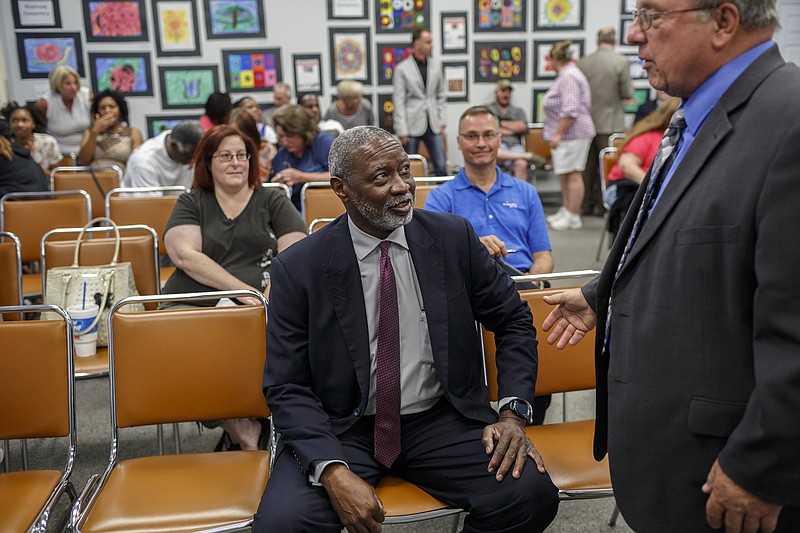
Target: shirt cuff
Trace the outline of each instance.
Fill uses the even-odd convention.
[[[312,462],[309,469],[309,481],[312,486],[322,486],[320,479],[323,472],[326,467],[332,464],[337,463],[345,465],[349,470],[349,466],[344,461],[336,460],[320,460]]]

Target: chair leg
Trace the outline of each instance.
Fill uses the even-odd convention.
[[[615,505],[608,523],[609,526],[613,527],[616,525],[620,512],[618,507],[615,503]]]
[[[173,423],[173,432],[175,451],[176,455],[181,453],[180,434],[179,427],[178,423]]]
[[[599,242],[596,254],[596,261],[599,261],[602,247],[605,240],[609,225],[610,219],[607,213],[604,217],[604,223]]]
[[[457,513],[451,516],[453,516],[453,524],[451,530],[452,533],[457,533],[460,522],[461,514],[463,513]]]
[[[22,438],[21,442],[22,462],[22,466],[23,470],[28,470],[28,457],[27,440]]]
[[[163,429],[161,424],[157,424],[157,431],[158,451],[159,455],[163,455],[164,453]]]

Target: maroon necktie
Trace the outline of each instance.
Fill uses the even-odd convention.
[[[379,244],[380,252],[379,297],[379,310],[376,359],[376,389],[375,394],[376,410],[374,434],[374,456],[377,461],[388,468],[393,464],[400,452],[400,360],[399,317],[396,285],[393,268],[388,254],[390,241],[383,241]]]

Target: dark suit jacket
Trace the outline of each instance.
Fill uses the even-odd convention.
[[[710,113],[637,240],[613,290],[611,357],[601,357],[608,301],[616,268],[646,187],[640,187],[600,277],[583,290],[597,314],[597,422],[594,453],[601,458],[608,449],[615,492],[620,509],[633,529],[647,531],[706,531],[702,485],[715,458],[739,485],[767,500],[789,506],[800,506],[800,285],[795,278],[800,270],[800,245],[795,234],[800,225],[800,107],[796,103],[800,88],[800,69],[784,63],[775,46],[760,57],[737,79]]]
[[[293,246],[273,259],[267,336],[268,354],[263,388],[283,444],[291,447],[304,469],[314,460],[331,459],[346,460],[337,436],[352,426],[365,413],[368,397],[370,359],[366,317],[360,273],[345,215]],[[476,319],[497,333],[500,396],[516,396],[532,402],[536,371],[535,331],[528,306],[522,302],[511,279],[493,262],[466,219],[459,216],[416,210],[411,222],[406,225],[406,235],[425,306],[435,367],[447,400],[466,417],[488,424],[497,421],[497,415],[489,406]]]

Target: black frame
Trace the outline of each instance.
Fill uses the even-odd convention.
[[[527,0],[521,0],[521,6],[522,10],[521,17],[521,26],[504,27],[496,26],[482,27],[480,20],[480,16],[479,5],[482,0],[474,0],[473,9],[473,31],[476,33],[514,32],[527,32]]]
[[[277,47],[275,48],[261,48],[239,49],[222,50],[222,61],[224,80],[227,91],[232,93],[237,92],[273,92],[274,85],[282,81],[283,77],[281,54],[281,49]],[[255,87],[241,87],[237,88],[231,87],[231,75],[229,61],[231,55],[241,55],[245,54],[273,54],[275,57],[275,66],[276,74],[275,81],[271,86]]]
[[[459,12],[440,12],[440,26],[441,50],[442,54],[464,54],[468,53],[469,39],[468,17],[466,11]],[[446,49],[444,37],[445,31],[445,19],[449,18],[458,18],[463,19],[463,22],[465,30],[465,40],[463,48],[452,48]]]
[[[172,51],[163,49],[163,44],[161,40],[160,23],[160,19],[158,15],[158,6],[173,3],[178,3],[185,4],[187,0],[151,0],[152,14],[154,23],[153,28],[153,32],[155,36],[157,57],[181,57],[200,56],[201,54],[198,19],[197,6],[194,2],[189,2],[191,9],[190,22],[193,26],[194,40],[194,50],[184,50]]]
[[[83,11],[84,27],[87,42],[134,42],[149,41],[146,19],[146,9],[144,0],[82,0]],[[94,36],[92,33],[92,22],[91,3],[100,2],[106,4],[128,3],[133,2],[138,5],[139,13],[139,20],[141,28],[141,34],[137,36]]]
[[[111,52],[93,53],[89,52],[89,67],[92,91],[96,94],[103,90],[99,86],[98,73],[96,69],[96,60],[110,58],[131,58],[139,60],[144,59],[144,65],[145,77],[147,88],[144,92],[134,91],[120,91],[120,93],[126,97],[153,96],[152,62],[149,52],[137,52],[133,53],[119,52]]]
[[[361,0],[362,5],[363,16],[334,16],[333,11],[333,4],[335,0],[327,0],[327,20],[363,20],[368,19],[368,0]],[[358,2],[359,0],[353,0]]]
[[[561,41],[561,39],[538,39],[533,41],[533,81],[541,81],[554,80],[556,76],[554,72],[553,76],[547,75],[541,75],[539,72],[540,65],[538,63],[539,55],[538,51],[542,45],[548,47],[548,51],[555,44]],[[578,47],[578,50],[573,59],[577,60],[584,56],[585,48],[585,39],[572,39],[574,45]]]
[[[361,82],[365,85],[371,85],[371,52],[370,27],[349,27],[341,28],[337,27],[335,28],[328,28],[329,40],[330,73],[332,85],[336,85],[344,79],[353,79]],[[336,69],[337,61],[334,44],[334,37],[339,34],[361,34],[365,36],[364,61],[366,72],[366,77],[362,79],[358,78],[341,78],[337,77]]]
[[[182,121],[189,120],[196,121],[200,119],[200,115],[195,114],[193,115],[146,115],[146,130],[147,138],[155,137],[162,132],[156,132],[153,130],[155,122],[159,120],[173,120]]]
[[[378,94],[378,104],[376,116],[378,122],[377,126],[393,134],[394,133],[393,122],[393,113],[394,109],[393,98],[393,94],[389,93],[390,94]],[[392,109],[387,112],[386,109],[388,106]]]
[[[513,82],[527,82],[527,77],[526,73],[527,65],[527,41],[473,41],[473,62],[474,66],[473,71],[473,83],[495,83],[501,79],[507,79]],[[481,76],[481,67],[483,62],[480,58],[480,50],[486,48],[498,48],[510,49],[517,46],[521,48],[521,59],[513,61],[520,66],[520,73],[510,76],[503,76],[491,73],[487,76]],[[489,64],[498,62],[490,59]]]
[[[430,5],[432,0],[416,0],[424,2],[424,6],[420,11],[415,7],[413,17],[414,21],[413,25],[396,28],[387,28],[382,25],[381,20],[381,14],[380,9],[385,0],[375,0],[374,4],[375,16],[375,29],[376,33],[410,33],[418,29],[423,29],[430,30],[431,26],[431,14]],[[417,22],[419,14],[423,15],[424,19],[421,23]],[[393,2],[389,2],[390,8]]]
[[[452,61],[442,62],[442,70],[445,84],[445,92],[447,95],[447,102],[465,102],[469,101],[469,62],[465,60],[466,61]],[[464,96],[450,96],[449,91],[449,87],[447,86],[448,80],[445,74],[447,67],[463,67],[464,71]]]
[[[629,0],[620,0],[621,5],[620,12],[621,15],[632,15],[632,10],[627,9],[627,4],[631,1]],[[634,1],[633,3],[635,7],[635,0]]]
[[[322,79],[322,65],[321,54],[293,54],[292,57],[293,75],[295,91],[298,96],[298,99],[301,94],[314,94],[319,96],[322,95],[323,90]],[[319,87],[318,90],[309,90],[301,89],[298,80],[297,71],[298,73],[298,66],[297,64],[298,60],[303,61],[313,60],[317,62],[318,68],[318,72],[317,83]]]
[[[383,56],[387,48],[404,48],[407,50],[413,50],[411,43],[388,43],[377,43],[376,63],[377,81],[379,86],[391,86],[393,82],[392,77],[398,62],[393,63],[391,66],[391,71],[389,77],[386,76],[385,69],[386,64],[383,61]],[[404,59],[410,56],[410,54],[404,57]]]
[[[237,39],[260,38],[266,38],[266,19],[264,7],[264,0],[240,0],[244,2],[256,1],[256,8],[258,12],[258,20],[259,28],[257,33],[243,33],[217,34],[213,32],[211,17],[211,7],[212,3],[219,0],[203,0],[205,16],[206,38],[210,40],[217,39]]]
[[[20,0],[11,0],[14,23],[15,29],[38,29],[42,28],[51,29],[57,29],[62,28],[59,0],[49,0],[53,6],[54,24],[52,25],[42,25],[38,24],[30,25],[23,25],[21,19],[19,4]]]
[[[554,25],[542,25],[542,21],[539,20],[540,7],[542,2],[546,2],[551,0],[533,0],[534,4],[533,15],[534,19],[533,26],[533,31],[553,31],[576,30],[584,30],[585,26],[586,12],[586,4],[585,0],[570,0],[580,9],[579,18],[579,22],[576,24]]]
[[[211,72],[213,76],[212,91],[219,86],[219,75],[217,65],[207,64],[202,65],[180,66],[158,66],[159,76],[159,82],[161,98],[161,105],[162,109],[192,109],[203,108],[208,95],[197,98],[198,103],[184,104],[170,104],[168,101],[168,96],[166,84],[166,74],[169,72],[178,72],[201,71]]]
[[[16,33],[18,63],[22,79],[48,78],[49,72],[31,72],[28,68],[28,63],[25,54],[24,43],[26,39],[52,39],[71,38],[75,44],[76,70],[81,77],[85,77],[84,59],[80,32],[72,32],[60,33],[49,32],[45,33]]]
[[[537,123],[543,123],[544,121],[543,110],[541,116],[538,115],[538,111],[537,100],[539,95],[543,95],[550,89],[534,88],[532,91],[532,122]]]
[[[634,19],[631,17],[623,17],[620,19],[619,32],[619,43],[621,47],[631,47],[635,48],[635,45],[628,44],[626,40],[627,32],[626,25],[632,25]]]

